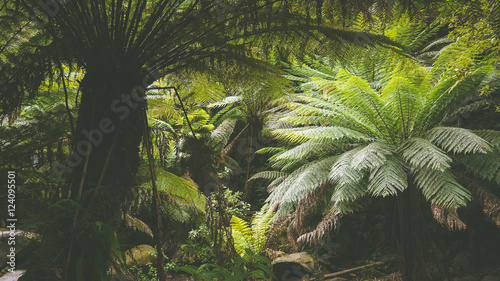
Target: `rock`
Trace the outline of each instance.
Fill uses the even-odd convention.
[[[285,255],[274,260],[272,264],[273,266],[273,271],[279,280],[284,281],[296,281],[301,280],[305,277],[311,273],[314,268],[314,260],[309,254],[304,252],[294,253],[289,255]]]
[[[126,264],[127,266],[131,266],[136,264],[142,267],[146,265],[150,262],[154,262],[155,258],[154,254],[155,250],[152,246],[148,245],[139,245],[127,251],[126,252]]]
[[[130,249],[125,252],[125,262],[127,267],[136,266],[147,272],[148,269],[147,264],[155,261],[156,257],[154,256],[155,250],[152,246],[143,244]],[[109,269],[107,274],[110,281],[133,281],[138,280],[120,264],[116,263],[116,269],[114,266]]]

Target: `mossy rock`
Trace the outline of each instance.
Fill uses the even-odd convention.
[[[310,274],[313,270],[315,266],[313,258],[309,254],[304,252],[300,252],[282,256],[274,260],[272,264],[273,266],[273,271],[279,280],[299,280]]]
[[[125,260],[127,266],[140,265],[138,266],[142,267],[146,265],[150,262],[154,262],[155,258],[154,254],[155,250],[152,246],[143,244],[144,245],[139,245],[127,251],[126,252]]]

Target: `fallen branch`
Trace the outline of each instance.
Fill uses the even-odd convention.
[[[377,265],[383,264],[385,262],[383,261],[379,261],[381,262],[377,262],[362,266],[349,269],[325,275],[324,276],[325,279],[336,277],[342,275],[360,270],[365,268],[370,267]],[[309,279],[312,280],[314,279]]]

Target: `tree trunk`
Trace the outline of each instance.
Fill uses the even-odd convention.
[[[61,225],[71,229],[64,245],[65,267],[65,280],[102,280],[106,273],[113,253],[118,254],[118,245],[115,234],[120,222],[120,207],[133,185],[139,162],[139,147],[143,133],[143,123],[140,112],[144,109],[143,95],[145,86],[139,76],[119,74],[115,71],[88,71],[81,83],[82,96],[77,125],[70,155],[67,162],[66,169],[71,172],[70,183],[71,199],[80,204],[78,210],[71,215],[71,220],[66,216]]]
[[[423,206],[421,196],[416,187],[411,182],[409,178],[409,185],[407,189],[397,197],[396,209],[398,221],[396,225],[398,234],[396,234],[397,247],[400,257],[400,270],[405,281],[423,281],[430,280],[430,276],[427,263],[425,257],[426,248],[430,247],[429,243],[431,243],[426,227],[422,211]]]

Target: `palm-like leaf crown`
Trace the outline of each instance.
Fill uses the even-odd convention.
[[[424,68],[411,59],[399,57],[386,51],[380,51],[370,57],[386,57],[377,67],[377,71],[386,70],[375,77],[366,75],[366,65],[361,69],[354,63],[347,67],[331,64],[320,58],[314,58],[307,65],[291,66],[288,78],[301,83],[301,91],[294,101],[288,103],[280,119],[279,128],[273,131],[276,138],[289,145],[289,149],[275,153],[270,159],[274,167],[282,172],[260,173],[253,177],[266,177],[274,180],[269,187],[271,192],[268,201],[279,206],[275,219],[279,219],[296,210],[298,205],[325,185],[331,187],[326,194],[331,194],[330,214],[338,216],[359,209],[362,198],[397,195],[411,186],[416,187],[433,206],[446,211],[458,220],[455,210],[471,200],[471,193],[455,179],[451,169],[461,159],[460,155],[474,158],[476,164],[480,158],[488,169],[488,174],[479,172],[479,176],[500,182],[500,174],[497,149],[492,147],[493,143],[498,144],[500,133],[492,131],[476,133],[462,128],[448,127],[442,125],[455,107],[468,99],[491,81],[492,66],[478,63],[463,75],[450,75],[448,70],[435,71]],[[438,59],[434,65],[446,64]],[[329,214],[324,220],[333,219]],[[368,54],[376,50],[367,50]]]

